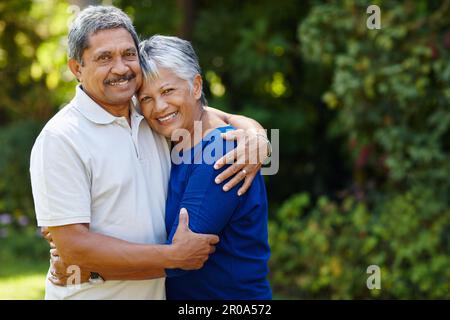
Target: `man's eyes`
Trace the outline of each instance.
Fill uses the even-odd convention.
[[[137,53],[135,52],[126,52],[124,55],[125,58],[128,59],[132,59],[132,60],[136,59],[137,55]]]
[[[101,55],[95,60],[102,62],[106,62],[112,60],[112,56],[110,55]],[[133,59],[137,57],[137,53],[135,52],[126,52],[123,56],[126,58],[131,58]]]
[[[107,61],[111,59],[111,56],[107,55],[103,55],[99,57],[96,59],[99,61]]]

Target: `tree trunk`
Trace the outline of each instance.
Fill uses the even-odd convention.
[[[68,2],[72,5],[76,5],[81,9],[82,9],[90,5],[97,5],[101,4],[101,1],[99,0],[68,0]]]
[[[191,40],[194,25],[195,15],[195,0],[177,0],[177,8],[181,11],[182,17],[182,22],[177,33],[180,38],[188,40]]]

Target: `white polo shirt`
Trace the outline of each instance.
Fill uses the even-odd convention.
[[[58,226],[79,223],[89,223],[92,231],[135,243],[148,244],[160,244],[166,242],[165,220],[165,206],[170,168],[170,158],[168,146],[165,138],[151,131],[147,123],[135,109],[131,106],[131,129],[125,117],[115,117],[97,104],[78,86],[73,100],[53,117],[45,126],[35,142],[31,155],[30,168],[31,180],[38,226]],[[77,287],[58,287],[46,281],[46,299],[165,299],[165,278],[152,280],[132,281],[108,281],[99,285],[83,284]]]

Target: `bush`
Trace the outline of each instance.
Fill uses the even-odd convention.
[[[34,212],[34,206],[31,194],[31,187],[29,177],[29,157],[31,149],[37,135],[42,128],[42,124],[36,121],[28,120],[24,121],[18,121],[0,129],[0,237],[0,266],[2,261],[7,261],[17,259],[32,261],[49,259],[49,247],[45,240],[43,240],[36,225],[36,220]]]
[[[328,90],[323,93],[323,100],[330,108],[338,111],[334,124],[327,129],[332,133],[346,137],[355,161],[353,182],[364,192],[371,188],[386,194],[403,193],[415,186],[425,189],[434,187],[435,201],[449,205],[450,183],[448,176],[450,169],[450,112],[449,108],[450,94],[450,22],[443,17],[450,15],[450,6],[448,2],[432,1],[421,1],[398,3],[380,0],[382,26],[381,30],[368,30],[365,24],[367,2],[356,0],[339,4],[334,2],[315,6],[299,26],[299,37],[304,58],[312,63],[327,67],[333,74]]]
[[[449,245],[450,223],[449,219],[450,209],[429,202],[433,198],[430,191],[422,190],[414,190],[401,195],[396,195],[388,199],[373,213],[369,212],[366,204],[349,197],[339,204],[324,197],[319,198],[314,204],[305,192],[294,196],[284,203],[277,216],[269,225],[269,232],[272,255],[270,262],[271,280],[275,293],[282,296],[300,298],[345,299],[385,298],[404,299],[421,299],[425,298],[446,299],[450,298],[450,262]],[[365,284],[369,276],[366,272],[369,265],[378,265],[381,270],[381,290],[369,290]]]
[[[3,261],[5,264],[11,261],[19,261],[26,262],[24,261],[40,263],[38,262],[48,261],[50,248],[47,242],[41,236],[38,228],[34,227],[22,228],[18,228],[11,226],[5,226],[0,223],[0,267]]]
[[[321,197],[313,202],[307,194],[296,195],[286,202],[270,225],[273,254],[271,262],[273,284],[279,292],[301,298],[450,298],[450,240],[450,179],[450,112],[449,108],[450,92],[450,22],[443,17],[450,15],[450,6],[448,2],[422,0],[411,2],[378,1],[382,14],[382,29],[369,31],[365,25],[367,1],[356,1],[332,2],[315,5],[299,25],[298,32],[303,58],[307,61],[329,71],[332,75],[328,88],[323,92],[322,99],[337,115],[332,124],[327,127],[327,133],[345,138],[348,142],[344,149],[353,157],[353,183],[341,192],[327,195],[337,200]],[[368,290],[366,268],[373,264],[381,267],[382,290]]]
[[[31,193],[31,187],[29,175],[29,160],[32,147],[36,138],[42,127],[41,123],[31,120],[14,122],[0,130],[0,214],[3,213],[11,214],[16,220],[25,215],[30,220],[35,220],[34,210],[34,206]]]

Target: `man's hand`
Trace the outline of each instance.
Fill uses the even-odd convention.
[[[245,130],[239,129],[223,133],[222,136],[225,140],[237,140],[237,147],[215,162],[214,168],[219,169],[226,164],[233,164],[215,178],[215,182],[219,184],[233,175],[233,178],[224,185],[223,189],[225,192],[231,189],[241,181],[245,179],[244,183],[238,191],[239,196],[243,194],[247,191],[256,175],[261,167],[263,162],[268,158],[268,140],[263,138],[263,134],[265,136],[264,129],[260,133],[256,130]]]
[[[215,246],[219,241],[219,237],[215,235],[205,234],[199,234],[192,232],[189,228],[189,219],[187,210],[183,207],[180,211],[179,220],[179,224],[172,240],[173,250],[173,258],[176,268],[180,268],[186,270],[193,270],[200,269],[204,264],[208,258],[215,250]]]

